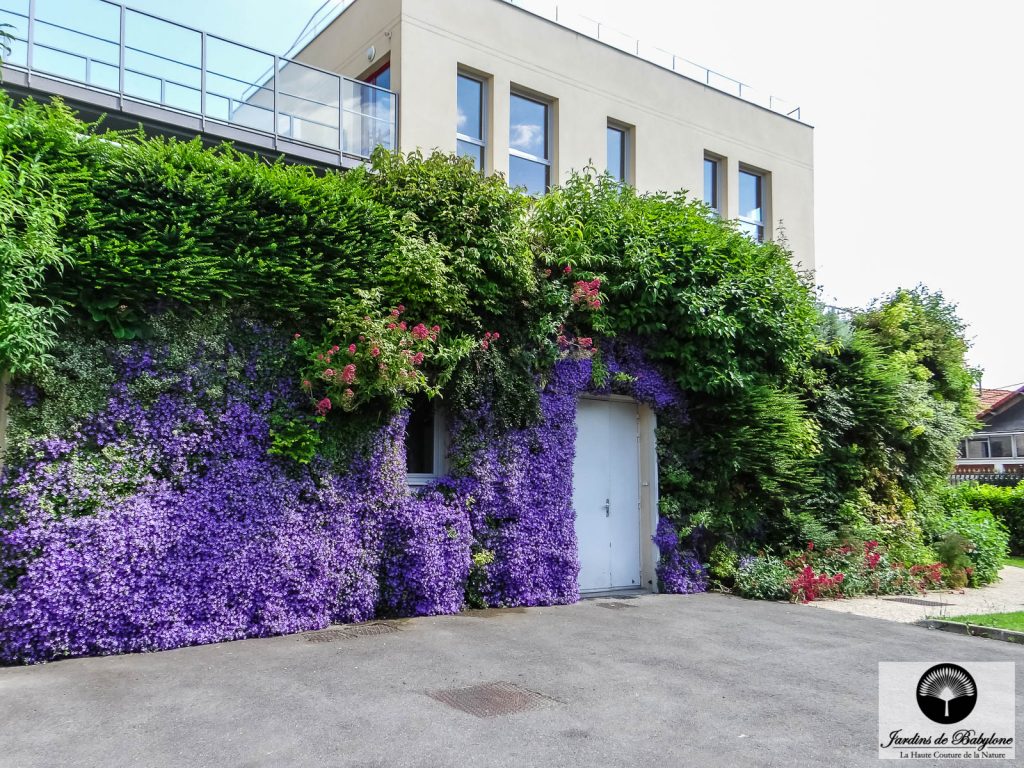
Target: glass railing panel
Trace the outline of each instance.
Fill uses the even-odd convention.
[[[343,115],[343,130],[344,134],[343,151],[347,154],[363,158],[367,158],[378,145],[393,151],[396,145],[395,129],[397,114],[397,100],[394,93],[367,84],[346,80],[344,84]]]
[[[6,45],[7,49],[3,51],[3,62],[22,67],[27,67],[27,36],[29,5],[28,0],[0,0],[0,25],[9,25],[4,30],[14,38],[6,41],[0,41],[0,45]]]
[[[125,94],[188,112],[200,113],[201,99],[202,35],[197,31],[129,9],[125,19]]]
[[[188,113],[205,115],[208,119],[364,159],[379,145],[393,150],[397,143],[397,95],[385,89],[351,80],[290,59],[280,57],[105,0],[0,0],[0,23],[11,24],[15,36],[5,60],[12,65]]]
[[[339,150],[339,141],[341,92],[341,77],[292,61],[281,60],[277,78],[278,134],[283,137],[329,149]]]
[[[274,83],[273,79],[274,57],[269,54],[213,36],[207,35],[207,101],[207,117],[268,133],[274,132]]]
[[[120,8],[103,0],[84,0],[71,4],[58,0],[36,0],[32,50],[32,66],[34,70],[105,89],[118,87],[120,24]]]

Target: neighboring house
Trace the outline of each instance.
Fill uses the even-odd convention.
[[[504,172],[511,183],[538,194],[589,164],[645,191],[688,189],[726,218],[736,219],[756,239],[778,239],[781,220],[796,262],[804,269],[814,268],[813,197],[813,128],[799,120],[714,87],[717,78],[744,88],[737,82],[702,69],[691,79],[670,67],[683,68],[679,57],[630,43],[630,52],[502,0],[356,0],[294,57],[319,68],[389,88],[400,96],[398,147],[403,151],[439,149],[468,156],[487,173]]]
[[[1008,473],[1024,475],[1024,387],[1015,390],[983,389],[980,394],[981,407],[977,418],[985,425],[981,431],[961,443],[956,466],[957,475],[974,474]]]

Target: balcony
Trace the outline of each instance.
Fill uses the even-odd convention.
[[[55,95],[102,112],[121,114],[137,123],[166,125],[178,132],[225,140],[318,163],[348,167],[366,160],[378,145],[393,150],[397,145],[397,93],[216,36],[109,0],[0,0],[0,24],[9,24],[14,38],[3,66],[4,88]]]

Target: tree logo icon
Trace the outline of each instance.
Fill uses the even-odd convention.
[[[977,701],[977,688],[973,677],[964,669],[957,665],[946,663],[931,667],[922,675],[917,686],[917,701],[922,713],[932,721],[943,724],[959,723],[971,714]]]

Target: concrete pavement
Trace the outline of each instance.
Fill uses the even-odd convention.
[[[643,596],[633,599],[591,599],[572,606],[482,612],[402,621],[396,631],[361,637],[345,631],[244,641],[151,654],[65,661],[36,667],[0,669],[0,764],[6,768],[61,767],[396,766],[877,766],[877,661],[1017,660],[1017,715],[1024,713],[1024,647],[797,605],[752,602],[720,595]],[[478,707],[531,704],[527,711],[482,718],[445,704],[451,690],[494,682],[512,683],[524,692],[510,697],[508,686],[476,701]]]

